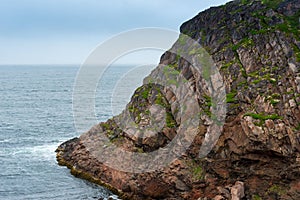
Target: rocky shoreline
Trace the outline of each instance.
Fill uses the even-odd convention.
[[[91,182],[102,186],[107,188],[117,195],[123,199],[128,199],[128,198],[125,193],[122,192],[122,191],[115,188],[109,184],[104,182],[100,179],[96,177],[91,174],[80,169],[77,169],[75,164],[71,161],[72,159],[73,158],[65,155],[70,155],[74,149],[74,148],[77,144],[78,146],[79,138],[74,138],[60,145],[56,150],[57,156],[56,156],[58,164],[61,166],[65,166],[69,169],[70,169],[71,174],[75,176],[76,177],[84,179]]]
[[[222,77],[226,91],[227,112],[224,126],[220,127],[221,135],[208,155],[202,158],[198,157],[200,148],[211,129],[214,103],[211,98],[211,90],[207,87],[207,82],[218,85],[213,76],[207,77],[205,73],[194,70],[193,65],[172,52],[165,52],[161,58],[160,65],[144,80],[167,79],[163,66],[167,66],[176,72],[176,76],[182,75],[195,93],[201,114],[197,126],[197,133],[191,144],[182,155],[163,168],[143,173],[134,173],[117,170],[104,164],[99,157],[109,154],[117,158],[118,152],[110,151],[110,145],[105,143],[102,137],[108,137],[111,143],[127,151],[146,154],[169,145],[179,134],[179,129],[186,119],[179,115],[181,100],[189,99],[189,94],[177,88],[172,92],[169,88],[146,82],[136,90],[126,109],[137,124],[144,125],[151,122],[149,113],[158,112],[151,106],[158,104],[164,107],[167,113],[162,130],[149,138],[133,137],[121,129],[115,121],[125,116],[120,115],[94,126],[87,132],[60,145],[56,151],[58,163],[69,168],[74,175],[106,187],[124,199],[166,199],[170,200],[199,199],[251,199],[255,200],[266,199],[300,199],[300,33],[299,28],[300,0],[270,1],[262,1],[243,0],[230,2],[225,5],[211,8],[202,12],[181,26],[180,31],[200,43],[211,56]],[[135,160],[134,156],[130,158],[116,160],[116,165],[132,166]],[[160,161],[155,159],[153,163],[141,163],[141,167],[148,169]],[[184,48],[188,55],[200,53],[193,49]],[[184,135],[177,141],[185,141],[191,139]],[[184,42],[181,36],[174,46]],[[99,146],[109,150],[99,152]],[[163,156],[168,156],[172,152],[164,152]],[[187,112],[191,112],[195,108],[191,106]],[[155,120],[161,120],[161,114]]]

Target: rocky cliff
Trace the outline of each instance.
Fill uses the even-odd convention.
[[[122,114],[95,126],[79,138],[75,138],[60,145],[57,150],[57,159],[59,164],[69,167],[74,175],[106,186],[125,199],[282,199],[300,199],[300,24],[300,0],[287,0],[263,1],[242,0],[230,2],[223,6],[208,9],[183,24],[180,29],[181,33],[190,37],[199,43],[210,55],[216,66],[223,84],[216,88],[216,77],[203,70],[199,72],[193,68],[193,63],[189,62],[177,46],[184,43],[184,51],[190,56],[202,53],[193,49],[189,49],[183,35],[178,40],[174,46],[175,50],[166,52],[161,58],[160,64],[145,80],[144,85],[137,89],[126,109]],[[190,139],[188,134],[194,131],[185,126],[183,137],[177,137],[187,118],[179,114],[182,102],[195,98],[200,113],[197,123],[196,133],[186,151],[171,161],[169,165],[155,168],[160,162],[154,159],[153,163],[140,163],[143,169],[154,167],[153,170],[146,170],[142,174],[137,168],[130,172],[119,170],[104,164],[99,157],[109,154],[118,157],[114,150],[100,151],[99,146],[109,148],[110,144],[103,144],[102,137],[108,137],[113,145],[130,152],[144,154],[165,148],[176,138],[177,143]],[[210,82],[217,93],[222,86],[226,92],[224,100],[226,104],[226,116],[216,129],[221,133],[209,154],[199,157],[201,147],[215,121],[213,110],[216,106],[212,99],[212,90],[208,87]],[[162,122],[161,129],[148,134],[152,137],[139,137],[145,133],[130,128],[125,131],[116,121],[122,119],[127,122],[128,115],[137,125],[146,126],[153,122]],[[170,80],[170,75],[177,77],[182,76],[187,84],[194,92],[193,98],[179,86],[171,83],[165,86],[149,80]],[[129,168],[133,165],[135,156],[113,161],[118,165],[124,165]],[[158,105],[164,108],[165,116],[156,113],[161,111],[152,105]],[[195,108],[189,103],[186,113],[191,113]],[[162,157],[166,159],[170,152],[163,152]],[[132,135],[129,131],[136,131]]]

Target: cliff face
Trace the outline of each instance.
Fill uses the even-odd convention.
[[[183,75],[195,92],[201,115],[197,127],[197,134],[186,152],[161,170],[156,169],[145,173],[137,173],[123,172],[107,166],[102,163],[98,156],[115,152],[97,152],[98,147],[103,145],[100,138],[107,135],[113,144],[128,151],[144,153],[152,152],[171,143],[178,133],[179,129],[186,119],[179,116],[181,99],[189,99],[188,94],[175,87],[172,92],[168,87],[146,81],[152,79],[167,79],[160,64],[146,79],[145,84],[137,89],[126,109],[136,124],[143,125],[150,123],[149,113],[160,112],[151,105],[159,104],[166,109],[166,118],[162,118],[162,114],[157,114],[155,121],[163,121],[162,129],[148,138],[135,137],[122,129],[115,121],[126,117],[124,113],[104,123],[100,123],[79,138],[68,141],[59,146],[57,150],[57,157],[59,164],[68,166],[73,174],[108,187],[125,198],[134,199],[201,199],[205,197],[209,199],[238,199],[243,197],[247,199],[300,199],[300,27],[300,0],[272,1],[244,1],[230,2],[223,6],[208,9],[182,25],[180,31],[200,43],[211,56],[221,75],[226,93],[227,112],[224,125],[220,130],[221,134],[216,144],[207,156],[203,158],[198,157],[200,147],[211,124],[212,110],[213,104],[210,99],[210,90],[206,88],[204,79],[213,83],[215,78],[193,70],[192,64],[174,53],[166,52],[161,58],[161,63],[176,71],[175,76]],[[117,160],[117,165],[127,165],[129,169],[134,160],[132,159]],[[183,42],[181,37],[174,46]],[[150,163],[141,164],[149,168]],[[189,51],[189,55],[198,53]]]

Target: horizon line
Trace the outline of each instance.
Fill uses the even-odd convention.
[[[0,62],[0,66],[47,66],[51,65],[56,66],[68,66],[72,65],[79,66],[84,65],[81,63],[64,63],[66,64],[62,63],[63,64],[57,63],[52,63],[54,64],[50,63],[51,64],[47,63],[39,63],[41,64],[34,63],[30,64],[32,63],[19,63],[13,64],[15,63],[1,64]],[[134,63],[122,63],[114,64],[115,63],[109,65],[151,65],[153,64]],[[159,63],[158,63],[154,65],[159,65]]]

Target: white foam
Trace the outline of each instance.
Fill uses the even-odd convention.
[[[122,199],[119,199],[117,195],[112,195],[107,198],[106,199],[120,200]]]
[[[1,138],[0,143],[8,143],[13,139],[2,139]]]
[[[28,152],[32,154],[32,156],[39,158],[50,159],[56,158],[55,157],[55,150],[59,144],[60,143],[54,143],[52,144],[46,144],[38,146],[36,146],[28,148]]]
[[[14,156],[16,155],[33,158],[33,159],[46,160],[55,160],[55,151],[56,149],[62,142],[68,140],[66,139],[64,140],[59,140],[56,142],[49,143],[41,145],[39,145],[31,147],[16,148],[13,152],[11,152]]]

